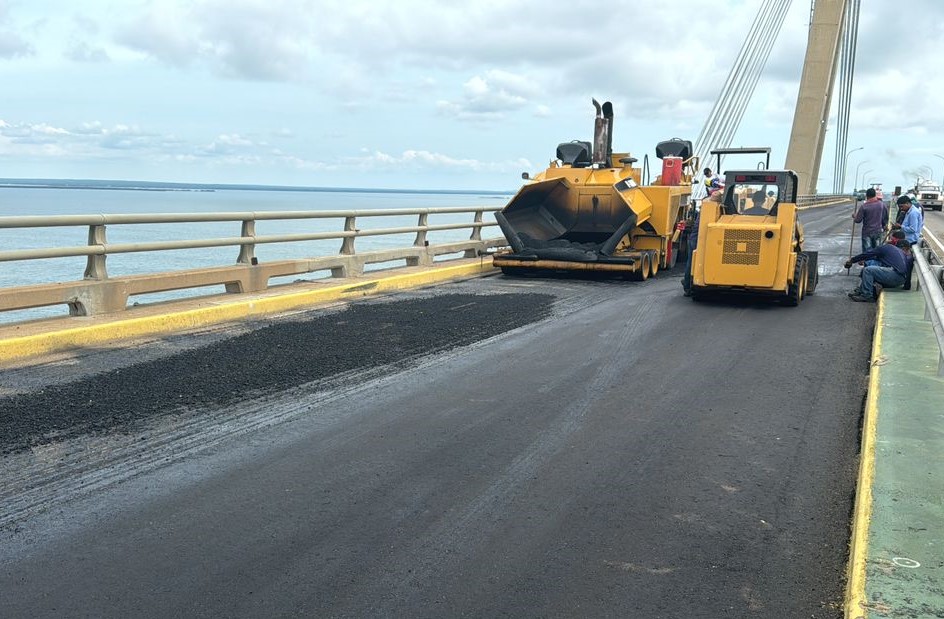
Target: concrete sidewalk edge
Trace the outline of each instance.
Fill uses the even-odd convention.
[[[866,563],[868,555],[868,534],[872,508],[872,489],[875,471],[875,452],[879,389],[880,366],[875,362],[880,358],[885,310],[885,295],[880,295],[873,338],[867,399],[863,419],[859,469],[851,529],[850,552],[847,574],[847,583],[844,607],[844,615],[846,619],[864,619],[867,615],[867,603],[865,591],[866,571]]]
[[[68,349],[145,336],[182,331],[305,308],[339,300],[361,297],[410,288],[417,288],[437,283],[489,274],[497,271],[490,258],[478,260],[474,263],[430,268],[417,272],[361,278],[355,281],[321,289],[260,298],[247,299],[182,311],[137,318],[127,318],[116,315],[116,320],[94,325],[70,327],[50,332],[0,340],[0,359],[6,361],[18,361],[43,354],[63,351]]]

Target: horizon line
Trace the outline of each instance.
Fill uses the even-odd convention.
[[[206,183],[103,179],[50,178],[0,178],[0,188],[20,187],[25,188],[77,188],[146,189],[150,188],[220,189],[249,190],[347,192],[374,193],[412,193],[479,194],[502,195],[515,193],[516,190],[454,189],[421,189],[317,186],[257,184],[247,183]]]

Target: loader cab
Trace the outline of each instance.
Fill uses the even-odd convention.
[[[725,191],[720,202],[703,205],[692,267],[692,296],[696,298],[709,292],[764,295],[783,300],[788,305],[796,305],[806,294],[816,289],[818,258],[816,252],[803,251],[803,230],[797,217],[797,175],[790,170],[760,170],[727,171]]]
[[[797,176],[791,171],[747,170],[749,171],[730,171],[726,173],[725,184],[725,193],[722,200],[722,210],[724,215],[740,215],[761,217],[776,216],[780,203],[795,203],[796,198]]]

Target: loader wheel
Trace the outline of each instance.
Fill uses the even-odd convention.
[[[818,269],[818,256],[814,251],[814,255],[806,254],[807,260],[807,275],[805,296],[813,295],[817,287],[819,278]]]
[[[808,271],[808,277],[806,287],[805,296],[808,296],[814,293],[818,284],[819,275],[817,271]]]
[[[797,257],[794,275],[792,282],[788,287],[788,291],[783,303],[788,306],[797,306],[804,296],[806,291],[806,282],[808,275],[806,255],[800,254]]]

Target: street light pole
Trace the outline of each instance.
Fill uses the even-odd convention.
[[[859,171],[862,165],[869,163],[869,160],[864,160],[857,165],[856,172],[854,177],[854,181],[855,185],[853,189],[856,191],[858,190],[859,176]]]
[[[837,186],[834,191],[834,193],[842,193],[844,187],[847,169],[848,167],[848,158],[851,153],[864,149],[864,147],[860,147],[847,151],[843,159],[841,173],[839,177]]]
[[[869,170],[863,172],[861,179],[861,181],[864,185],[867,175],[874,171],[873,169],[869,169]]]

